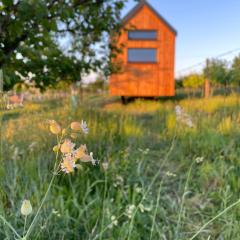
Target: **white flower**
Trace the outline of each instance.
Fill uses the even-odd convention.
[[[168,177],[176,177],[176,174],[175,174],[171,172],[167,171],[166,174]]]
[[[30,80],[35,77],[36,77],[36,74],[35,74],[31,72],[30,73],[29,71],[28,76]]]
[[[31,204],[29,200],[24,200],[21,207],[21,214],[25,216],[27,216],[32,213],[32,208]]]
[[[190,116],[182,110],[182,109],[178,104],[175,108],[176,117],[177,121],[178,121],[186,125],[191,128],[195,127],[194,126],[194,125]]]
[[[48,69],[46,65],[45,65],[43,69],[43,72],[46,73],[48,72]]]
[[[23,61],[25,64],[29,61],[30,61],[29,58],[25,57],[24,56]]]
[[[95,160],[93,157],[93,153],[91,151],[90,154],[92,165],[94,165],[94,166],[98,164],[98,160]]]
[[[104,162],[103,161],[102,166],[105,172],[107,170],[109,166],[108,162]]]
[[[133,211],[135,210],[136,206],[132,204],[133,205],[128,205],[127,209],[126,210],[126,214],[129,219],[133,218],[132,217]]]
[[[197,157],[195,160],[197,164],[198,162],[198,164],[202,162],[203,162],[204,158],[205,157]]]
[[[83,121],[81,123],[81,128],[84,134],[88,134],[89,130],[87,126],[87,125],[86,121],[81,120]]]
[[[23,59],[23,55],[22,54],[18,52],[16,55],[16,59],[19,60]]]

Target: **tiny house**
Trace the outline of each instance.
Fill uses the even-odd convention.
[[[122,50],[113,61],[116,64],[120,66],[120,70],[116,73],[110,76],[110,95],[114,96],[129,97],[149,97],[170,96],[174,96],[175,92],[174,75],[175,49],[175,41],[177,33],[175,29],[146,1],[142,0],[122,19],[122,28],[121,33],[117,40],[117,46]]]

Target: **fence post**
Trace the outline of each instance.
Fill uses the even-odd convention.
[[[205,82],[204,85],[204,94],[205,98],[209,98],[210,94],[210,86],[209,75],[208,71],[209,67],[209,59],[207,59],[206,66]]]
[[[4,92],[3,91],[3,72],[1,68],[0,70],[0,93]]]

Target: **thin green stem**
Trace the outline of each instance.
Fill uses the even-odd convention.
[[[163,165],[165,164],[168,159],[168,158],[174,147],[175,140],[176,136],[176,130],[175,128],[175,133],[172,140],[170,147],[162,163],[159,168],[159,169],[152,179],[152,180],[147,189],[143,195],[140,202],[139,203],[135,209],[132,216],[129,228],[127,240],[130,240],[131,238],[131,233],[133,228],[133,224],[134,222],[135,216],[138,210],[144,199],[146,199],[146,198],[152,187],[155,182],[159,176],[161,174]]]
[[[192,168],[195,162],[193,161],[190,167],[187,175],[187,179],[185,183],[184,190],[181,200],[181,204],[179,213],[178,218],[176,232],[176,238],[177,240],[179,236],[179,232],[181,225],[180,227],[181,223],[182,216],[184,205],[185,197],[187,190],[191,174],[192,170]]]
[[[221,212],[207,222],[188,240],[192,240],[196,238],[206,227],[221,216],[228,211],[240,203],[240,198],[239,200],[235,202],[229,206]]]
[[[108,182],[107,175],[107,171],[105,171],[105,178],[104,191],[103,202],[102,211],[102,215],[101,228],[101,232],[103,231],[103,227],[105,218],[105,201],[107,193],[107,180]],[[102,233],[100,236],[100,240],[102,240]]]
[[[19,238],[21,238],[21,237],[16,231],[12,225],[1,215],[0,214],[0,218],[3,222],[5,224],[10,228],[8,229],[11,229],[14,234]]]
[[[23,238],[25,233],[27,220],[27,215],[26,217],[25,215],[24,224],[23,236]]]
[[[154,229],[155,223],[157,212],[159,206],[160,198],[161,188],[162,190],[163,179],[160,184],[157,198],[157,201],[153,217],[151,231],[150,236],[150,240],[152,239]]]
[[[95,236],[92,240],[95,240],[99,238],[103,233],[109,229],[109,228],[113,223],[113,221],[105,227],[102,231]],[[124,213],[120,214],[118,217],[117,216],[115,220],[118,220],[125,214]]]
[[[57,172],[59,168],[60,164],[60,162],[57,167],[57,163],[59,154],[59,148],[58,150],[55,157],[55,162],[53,174],[52,178],[49,184],[46,192],[44,196],[38,209],[36,214],[27,231],[25,237],[24,235],[24,239],[27,239],[31,233],[36,222],[38,218],[40,212],[42,208],[42,207],[46,200],[50,190],[53,184],[54,180],[57,175]],[[58,140],[58,136],[57,139],[58,145],[60,144],[63,136],[62,134],[60,141]]]
[[[43,205],[45,202],[49,192],[53,184],[54,180],[56,176],[54,173],[53,175],[47,190],[42,200],[40,205],[34,218],[32,222],[31,223],[30,227],[29,227],[25,236],[23,237],[26,239],[28,238],[31,233],[36,222],[38,218],[38,217]]]

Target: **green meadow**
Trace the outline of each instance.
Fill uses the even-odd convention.
[[[100,161],[95,167],[90,163],[82,162],[77,170],[70,174],[59,173],[56,177],[29,238],[35,240],[53,239],[106,240],[156,240],[215,239],[238,240],[240,235],[240,210],[239,206],[240,172],[239,158],[240,154],[240,103],[238,94],[227,96],[215,96],[208,99],[193,98],[161,100],[137,100],[123,106],[118,99],[106,97],[88,96],[76,109],[72,109],[70,99],[44,101],[40,103],[26,103],[23,108],[1,112],[2,123],[1,127],[0,214],[8,221],[18,234],[22,236],[25,220],[20,211],[23,199],[29,199],[32,205],[33,211],[27,218],[25,227],[28,228],[49,185],[55,160],[53,148],[56,143],[56,136],[49,131],[48,120],[55,120],[63,127],[74,121],[86,120],[90,133],[73,140],[79,144],[86,144],[88,151],[93,153],[94,158]],[[17,239],[13,231],[6,222],[0,220],[0,239]],[[176,116],[175,107],[180,106],[185,115],[191,120],[192,126]]]

